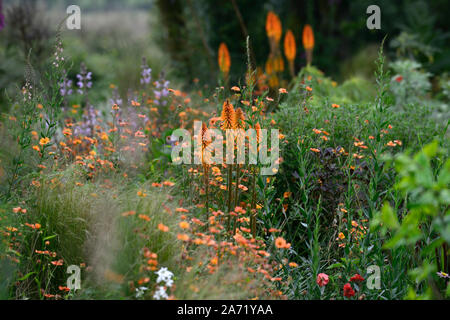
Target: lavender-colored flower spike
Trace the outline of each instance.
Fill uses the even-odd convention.
[[[65,69],[63,72],[64,77],[61,83],[60,84],[60,94],[64,97],[72,94],[72,80],[68,79],[66,73]]]
[[[155,87],[160,90],[154,90],[154,94],[155,98],[154,103],[156,105],[160,105],[164,106],[168,103],[167,102],[164,98],[168,96],[169,94],[169,81],[168,81],[164,79],[164,75],[162,74],[159,79],[156,83]]]
[[[142,57],[141,73],[141,77],[140,82],[142,85],[147,84],[149,84],[151,80],[151,73],[152,69],[148,67],[145,57],[143,59]]]
[[[86,93],[82,90],[85,88],[91,88],[92,86],[92,81],[90,81],[92,78],[92,72],[87,72],[87,70],[86,66],[83,62],[80,67],[80,73],[76,75],[78,82],[77,81],[78,90],[77,90],[79,94],[83,94]]]

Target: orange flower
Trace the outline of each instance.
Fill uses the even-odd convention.
[[[148,221],[150,221],[151,218],[148,216],[143,214],[139,214],[138,217],[143,220]]]
[[[178,239],[182,241],[189,241],[189,236],[186,234],[178,234],[177,236],[177,240]]]
[[[167,232],[169,231],[169,227],[164,225],[165,224],[160,223],[159,225],[158,223],[158,229],[163,232]]]
[[[176,210],[174,211],[178,212],[182,212],[186,213],[189,212],[187,209],[183,208],[179,207],[181,208],[176,208]]]
[[[285,248],[287,244],[286,240],[281,237],[277,237],[279,238],[276,238],[275,242],[275,246],[280,249],[283,248]]]
[[[237,108],[234,114],[233,124],[233,128],[238,129],[245,129],[245,116],[243,111],[241,108]]]
[[[332,104],[332,108],[340,108],[340,105],[336,104]]]
[[[49,143],[50,141],[51,140],[47,137],[43,137],[45,138],[41,138],[39,142],[39,144],[43,146]]]
[[[69,292],[70,290],[70,288],[64,286],[60,286],[58,287],[60,291]]]
[[[218,54],[218,62],[220,70],[227,76],[229,72],[231,63],[229,51],[225,43],[222,42],[219,47]]]
[[[307,50],[312,50],[314,47],[314,38],[313,31],[310,25],[308,24],[307,24],[304,26],[302,38],[304,48]]]
[[[190,225],[189,223],[185,221],[181,221],[179,224],[180,228],[185,229],[189,229]]]
[[[31,185],[35,186],[36,187],[40,187],[40,185],[41,185],[39,181],[36,180],[32,180]]]
[[[51,261],[51,264],[56,265],[54,266],[59,266],[63,265],[64,262],[63,259],[60,259],[56,261]]]
[[[235,113],[233,105],[228,101],[230,100],[226,100],[223,104],[223,106],[221,116],[221,122],[222,120],[221,129],[224,130],[231,129],[233,128],[233,124],[234,114]]]
[[[281,22],[279,18],[273,11],[269,11],[267,16],[266,23],[266,30],[267,36],[277,42],[280,40],[282,31],[282,27]]]
[[[123,212],[121,215],[125,217],[128,216],[134,215],[137,213],[134,211],[130,211],[126,212]]]
[[[286,33],[284,40],[284,52],[286,57],[289,61],[293,61],[295,59],[296,53],[296,45],[294,36],[291,30],[288,30]]]
[[[257,142],[259,143],[261,139],[261,127],[259,123],[259,122],[255,124],[255,128],[254,128],[256,131],[257,138]]]

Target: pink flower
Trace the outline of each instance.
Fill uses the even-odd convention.
[[[317,277],[316,282],[320,287],[322,287],[328,284],[329,280],[329,276],[327,274],[323,273],[319,273]]]

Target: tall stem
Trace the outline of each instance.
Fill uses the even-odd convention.
[[[228,216],[229,214],[228,221],[228,229],[227,227],[228,232],[230,231],[231,223],[231,210],[232,190],[232,164],[229,164],[228,167],[228,173],[227,177],[228,181],[227,183],[228,193],[227,205],[228,209]]]
[[[253,179],[252,180],[252,192],[251,211],[251,218],[250,222],[251,226],[251,231],[254,239],[255,237],[256,239],[256,167],[254,166],[252,172]]]

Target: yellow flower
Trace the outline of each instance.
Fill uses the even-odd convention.
[[[338,235],[338,238],[342,240],[346,238],[345,237],[344,233],[340,232]]]

